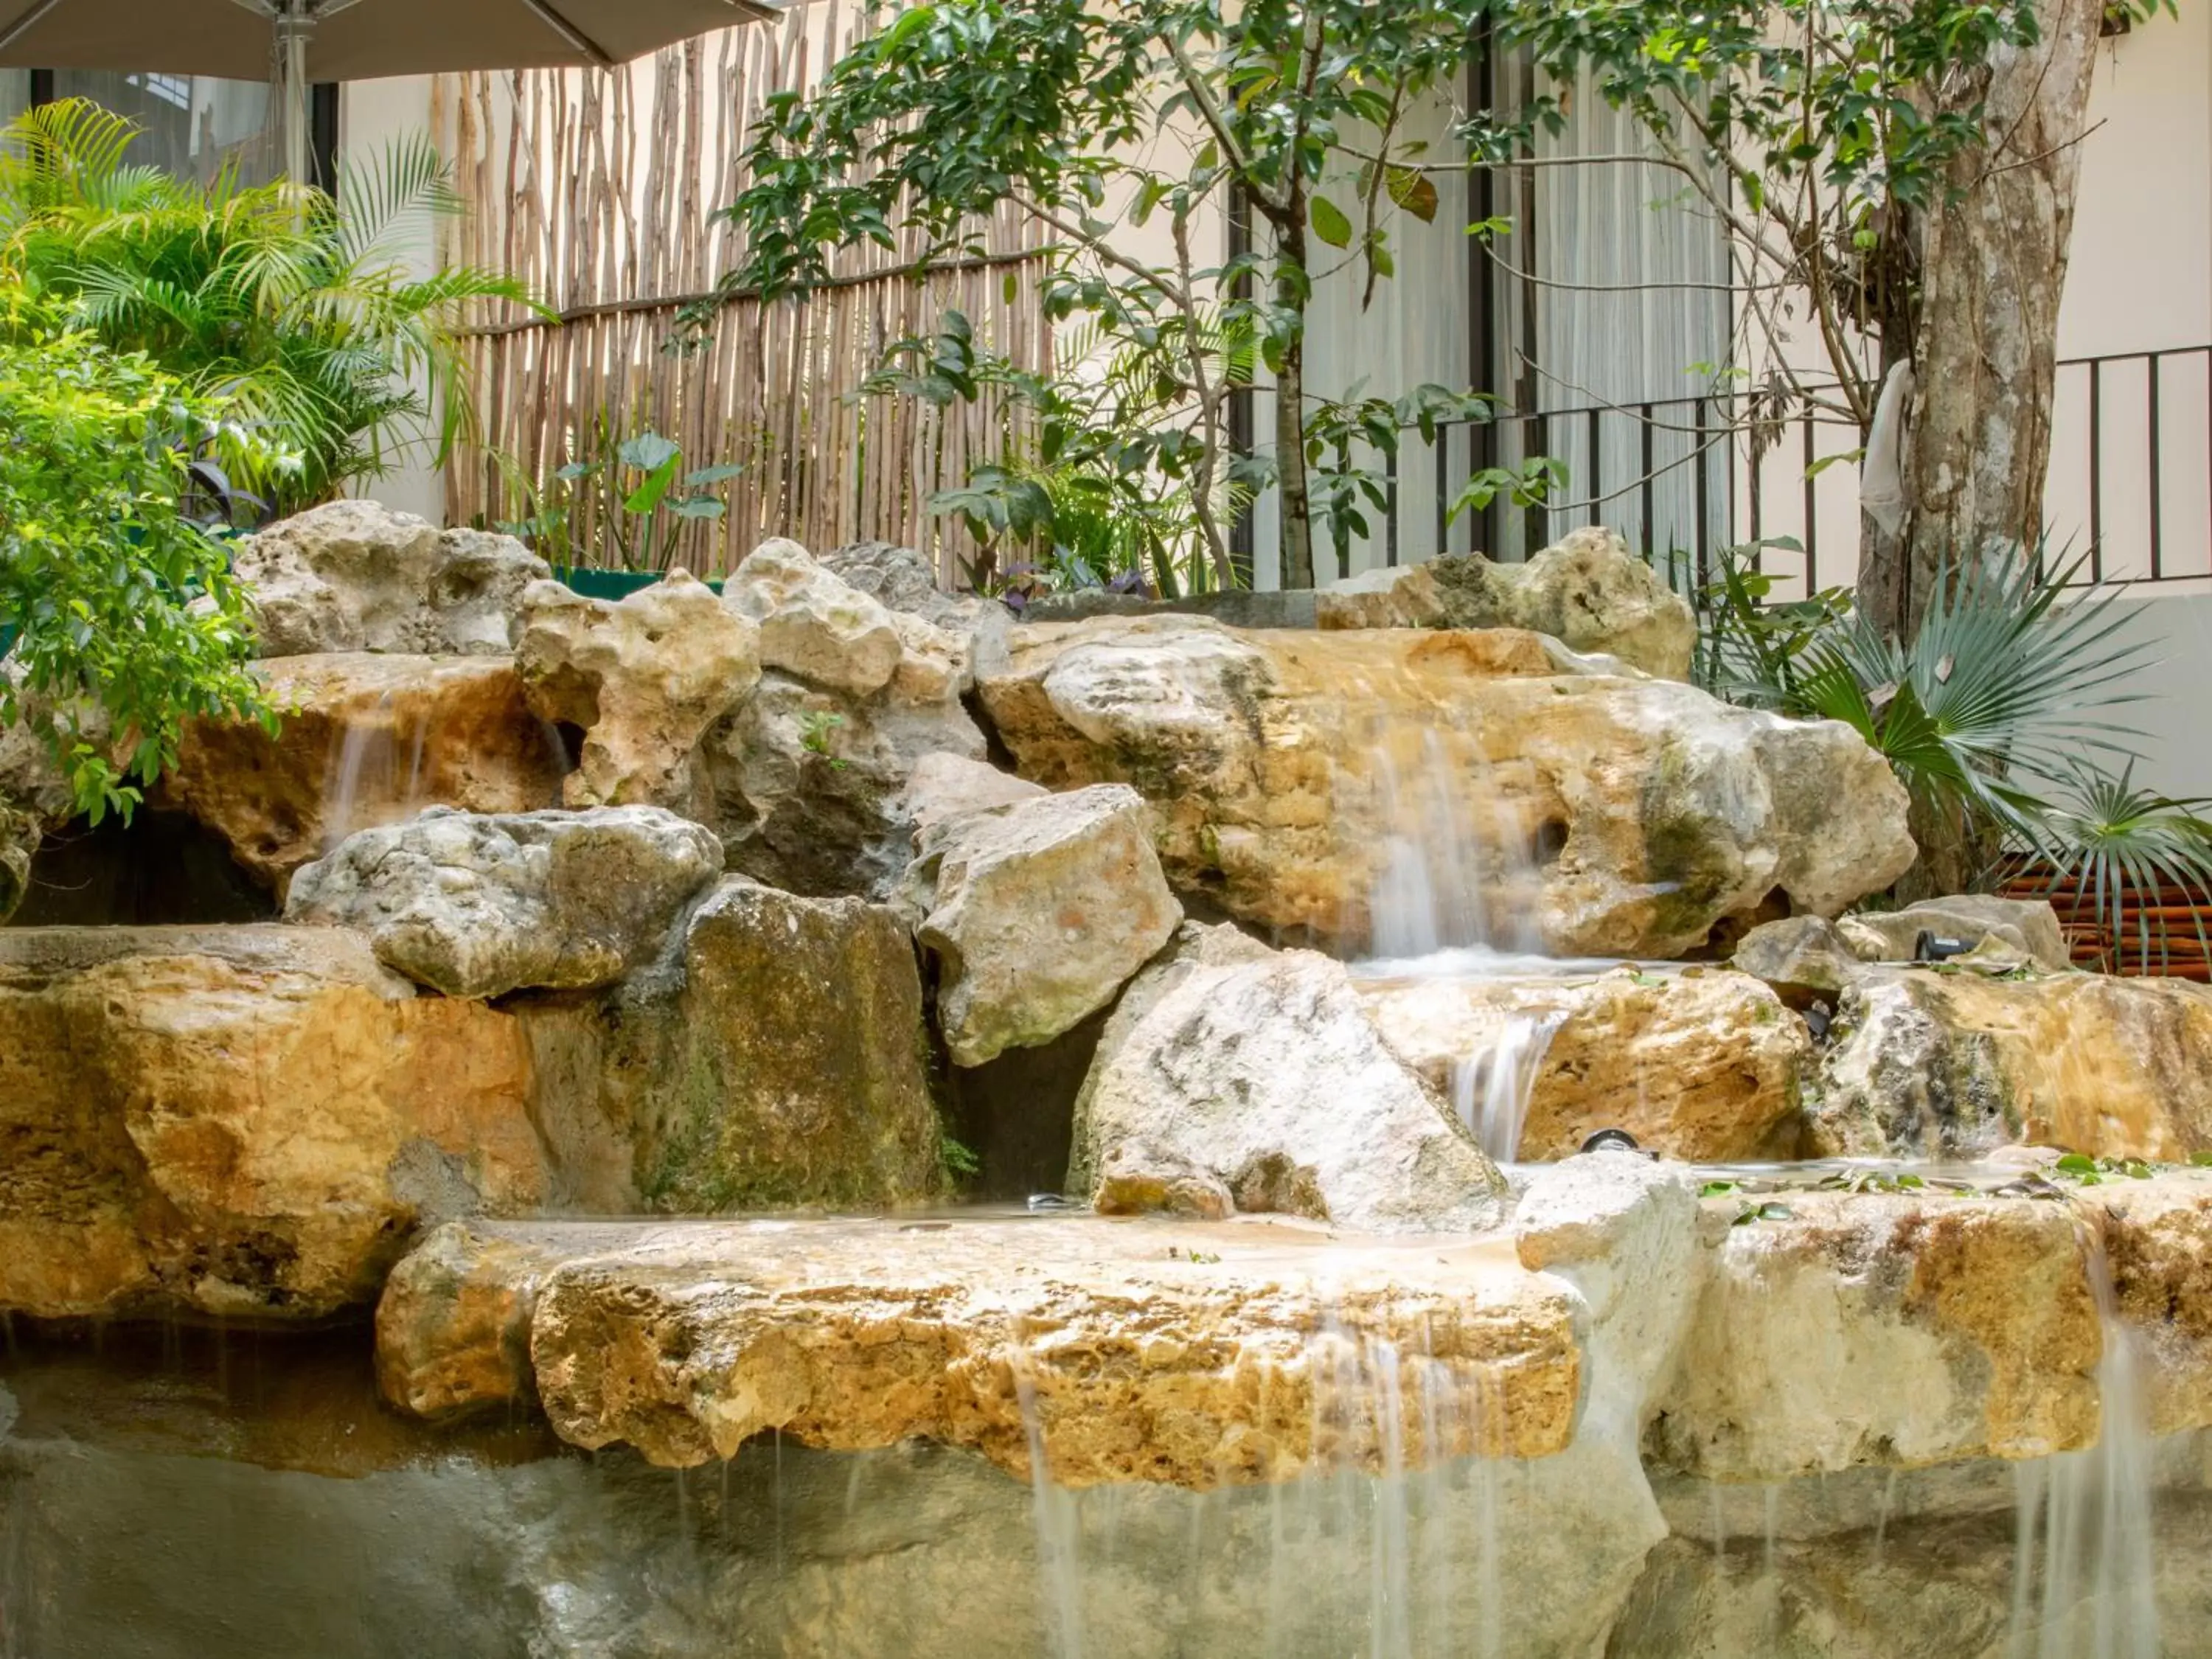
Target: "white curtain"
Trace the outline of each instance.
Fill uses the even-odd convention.
[[[1377,278],[1369,295],[1367,263],[1310,237],[1314,290],[1308,313],[1304,374],[1309,398],[1398,398],[1426,382],[1463,392],[1470,388],[1465,176],[1450,171],[1431,175],[1439,200],[1429,223],[1381,198],[1394,276]],[[1389,562],[1411,563],[1437,552],[1437,457],[1413,430],[1403,434],[1396,467],[1394,513],[1380,514],[1363,502],[1369,534],[1349,537],[1340,552],[1327,524],[1317,520],[1313,531],[1316,580],[1322,582]],[[1409,112],[1401,123],[1397,149],[1420,141],[1428,146],[1415,160],[1447,167],[1464,153],[1448,136],[1455,117],[1440,97]],[[1255,544],[1258,586],[1276,586],[1278,520],[1272,490],[1255,505]],[[1321,188],[1353,221],[1356,240],[1364,223],[1356,161],[1347,161]],[[1272,392],[1255,392],[1255,442],[1272,453],[1275,416]],[[1347,148],[1370,149],[1372,135],[1352,130],[1344,137]],[[1355,453],[1356,463],[1382,471],[1382,459],[1364,450]],[[1462,433],[1452,440],[1451,453],[1463,457],[1467,442]]]
[[[1724,534],[1729,489],[1723,402],[1732,314],[1726,242],[1709,209],[1678,173],[1656,164],[1597,162],[1525,169],[1529,226],[1498,243],[1501,289],[1521,295],[1522,327],[1506,333],[1522,411],[1547,418],[1515,423],[1506,447],[1513,455],[1547,454],[1565,465],[1566,481],[1533,532],[1552,538],[1588,523],[1613,526],[1662,568],[1686,570],[1690,552]],[[1543,156],[1624,157],[1649,154],[1649,143],[1634,117],[1607,106],[1585,76],[1569,94],[1567,130],[1541,144]]]

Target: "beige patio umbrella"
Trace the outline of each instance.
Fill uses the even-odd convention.
[[[141,71],[252,80],[272,76],[277,85],[287,175],[299,180],[307,172],[307,89],[314,83],[465,70],[613,65],[690,37],[770,15],[774,9],[756,0],[0,0],[0,67]]]

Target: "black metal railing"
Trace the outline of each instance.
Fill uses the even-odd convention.
[[[1709,580],[1721,547],[1794,543],[1800,567],[1786,573],[1807,592],[1850,580],[1857,550],[1857,428],[1834,415],[1802,410],[1752,428],[1755,393],[1742,392],[1498,415],[1443,428],[1432,465],[1433,519],[1429,550],[1482,550],[1510,558],[1524,556],[1576,527],[1604,524],[1686,583]],[[2045,515],[2057,545],[2082,550],[2087,579],[2120,585],[2212,580],[2212,345],[2079,357],[2058,364]],[[1518,507],[1503,497],[1484,510],[1452,518],[1451,505],[1476,471],[1541,456],[1562,459],[1567,470],[1563,497]],[[1389,506],[1369,541],[1369,561],[1397,564],[1405,546],[1399,464],[1385,463]],[[1350,538],[1333,537],[1340,569],[1353,562]]]

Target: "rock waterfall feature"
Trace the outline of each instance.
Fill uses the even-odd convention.
[[[1087,621],[1022,622],[987,598],[940,594],[908,550],[763,545],[717,590],[679,574],[615,603],[574,593],[516,542],[341,502],[245,545],[279,729],[198,726],[150,807],[233,865],[252,922],[0,927],[0,1655],[21,1659],[869,1659],[1762,1656],[2126,1658],[2198,1650],[2212,1586],[2212,991],[2077,971],[2051,907],[1965,895],[1894,909],[1883,892],[1912,860],[1902,789],[1853,731],[1730,707],[1684,682],[1695,617],[1613,537],[1584,533],[1520,568],[1457,559],[1316,594],[1302,627],[1244,628],[1110,596]],[[0,902],[75,880],[97,855],[31,731],[0,732]]]

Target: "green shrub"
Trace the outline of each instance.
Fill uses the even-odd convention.
[[[33,108],[0,133],[0,262],[25,288],[118,350],[138,350],[260,429],[283,464],[258,483],[278,516],[335,496],[349,483],[388,473],[410,446],[429,445],[440,465],[474,425],[473,403],[455,331],[469,302],[488,298],[529,303],[520,284],[463,265],[418,278],[408,270],[410,253],[428,254],[435,221],[459,210],[445,163],[426,136],[396,141],[373,163],[341,162],[337,197],[282,184],[248,188],[229,171],[203,185],[125,161],[132,125],[82,100]]]
[[[218,537],[185,516],[194,459],[207,457],[251,471],[263,461],[255,435],[222,417],[220,405],[137,354],[118,354],[83,332],[56,333],[20,324],[0,340],[0,633],[15,635],[7,674],[0,674],[0,727],[24,720],[46,740],[69,781],[76,807],[96,822],[112,810],[129,815],[145,785],[173,764],[182,726],[194,715],[274,719],[246,664],[251,647],[251,614]]]

